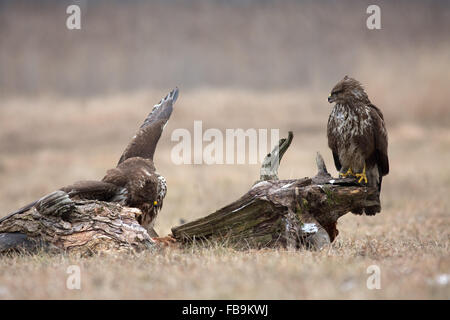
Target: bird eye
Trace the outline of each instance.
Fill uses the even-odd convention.
[[[159,205],[157,204],[159,203],[155,200],[153,204],[155,206]]]

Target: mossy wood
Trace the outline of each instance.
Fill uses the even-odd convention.
[[[281,139],[279,143],[263,162],[260,174],[260,180],[253,185],[248,192],[235,202],[205,217],[171,229],[173,236],[178,242],[184,243],[218,241],[239,247],[259,248],[280,246],[298,248],[304,246],[311,248],[322,248],[333,241],[338,233],[336,225],[339,218],[352,210],[369,205],[372,199],[376,199],[377,189],[361,186],[353,179],[335,179],[328,173],[322,157],[318,153],[316,159],[318,170],[316,177],[290,180],[278,180],[278,168],[281,159],[294,137],[290,131],[288,139]]]

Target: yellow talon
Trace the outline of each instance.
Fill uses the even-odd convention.
[[[363,172],[358,174],[355,174],[356,177],[359,178],[358,183],[361,183],[364,179],[364,181],[367,185],[368,182],[366,174],[366,167],[364,164]]]
[[[354,175],[351,169],[350,167],[346,173],[339,173],[340,177],[343,177],[344,178],[350,175]]]

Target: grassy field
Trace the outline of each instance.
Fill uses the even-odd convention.
[[[42,2],[0,0],[0,217],[60,187],[78,180],[99,179],[116,164],[124,148],[154,104],[177,84],[180,88],[180,98],[156,150],[155,165],[168,181],[168,193],[156,224],[157,233],[165,235],[183,219],[188,221],[208,214],[239,198],[258,178],[260,165],[175,165],[171,160],[171,134],[175,129],[186,128],[192,133],[194,120],[203,120],[203,129],[252,128],[280,129],[280,137],[293,130],[294,139],[281,164],[279,178],[299,178],[315,175],[315,153],[322,152],[330,172],[336,174],[326,138],[326,125],[331,106],[326,101],[331,87],[346,74],[359,80],[366,86],[369,97],[384,113],[389,134],[390,174],[382,180],[382,212],[374,217],[346,215],[338,221],[339,236],[330,247],[320,252],[275,250],[235,251],[218,245],[210,248],[168,249],[134,255],[98,256],[87,258],[48,255],[0,257],[0,299],[23,298],[65,299],[76,298],[114,298],[163,299],[169,298],[218,299],[258,298],[265,299],[365,298],[370,299],[450,299],[450,106],[450,43],[448,38],[450,7],[448,1],[380,0],[382,29],[370,31],[366,26],[367,8],[374,1],[256,1],[166,1],[81,1],[82,30],[67,30],[65,8],[74,1],[49,0]],[[81,290],[66,289],[67,269],[71,264],[81,267]],[[367,267],[378,265],[381,271],[381,290],[367,290]]]
[[[41,255],[0,257],[0,298],[56,298],[219,299],[310,299],[323,298],[414,299],[419,298],[450,299],[449,213],[450,208],[450,128],[446,109],[419,108],[422,99],[413,99],[405,93],[402,104],[401,86],[394,94],[386,87],[390,84],[372,81],[367,93],[384,112],[389,133],[391,172],[383,181],[382,212],[374,217],[347,215],[339,220],[340,235],[330,247],[320,252],[275,250],[237,251],[219,246],[209,248],[167,249],[133,255],[101,256],[86,258]],[[106,170],[114,166],[127,143],[151,108],[166,92],[151,91],[83,98],[65,98],[56,96],[24,97],[11,97],[4,100],[0,109],[0,216],[5,214],[57,188],[77,180],[102,178]],[[203,120],[203,128],[279,128],[281,137],[294,130],[294,141],[283,159],[279,174],[282,179],[315,175],[314,152],[321,151],[331,172],[335,173],[326,140],[325,128],[330,106],[326,101],[327,92],[318,90],[259,91],[228,89],[209,89],[185,90],[181,87],[180,96],[171,119],[159,143],[155,160],[157,168],[167,179],[169,190],[155,228],[163,236],[182,219],[189,220],[206,215],[236,199],[258,178],[259,165],[173,165],[169,153],[175,144],[169,137],[175,128],[192,129],[194,120]],[[81,290],[66,289],[67,269],[71,264],[81,267]],[[372,265],[380,266],[381,273],[381,290],[370,290],[366,288],[367,268]]]

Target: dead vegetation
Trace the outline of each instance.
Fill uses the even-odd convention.
[[[295,299],[338,298],[449,299],[450,181],[450,114],[449,110],[450,54],[448,39],[448,5],[444,3],[409,1],[383,4],[383,30],[372,34],[364,28],[365,4],[335,2],[326,7],[310,2],[291,2],[276,6],[269,2],[263,7],[229,6],[202,0],[192,7],[175,8],[159,3],[125,8],[87,6],[87,16],[91,19],[82,33],[68,34],[59,13],[65,10],[49,2],[29,8],[27,2],[13,1],[14,7],[0,10],[0,91],[2,98],[0,109],[0,217],[73,181],[102,178],[106,170],[116,163],[123,149],[150,108],[171,87],[180,85],[180,99],[158,145],[155,162],[158,170],[167,178],[168,192],[155,229],[164,236],[182,220],[190,221],[212,212],[244,194],[255,181],[260,165],[174,165],[169,157],[172,148],[171,133],[176,127],[192,130],[194,120],[203,120],[203,128],[279,128],[282,137],[291,129],[296,137],[285,156],[279,172],[280,179],[306,177],[315,172],[314,153],[320,151],[333,175],[331,154],[327,147],[325,129],[330,107],[326,101],[331,86],[346,73],[363,82],[373,102],[383,110],[389,133],[390,174],[383,180],[382,212],[374,217],[347,215],[338,221],[340,234],[331,246],[319,252],[266,249],[239,251],[228,248],[221,241],[179,249],[152,250],[148,252],[84,258],[73,255],[16,255],[0,258],[0,299],[19,298],[67,299],[71,298],[202,299]],[[66,289],[67,267],[77,264],[81,269],[81,290]],[[374,264],[381,268],[381,290],[367,290],[367,267]]]
[[[450,150],[449,129],[441,126],[427,127],[411,121],[387,126],[390,134],[390,155],[393,170],[383,182],[382,213],[374,217],[347,215],[338,221],[340,234],[329,248],[320,252],[268,250],[242,252],[227,248],[219,241],[205,248],[199,245],[186,249],[168,249],[135,255],[123,255],[85,259],[74,256],[17,256],[0,259],[0,298],[290,298],[449,298],[449,285],[444,282],[450,268],[449,251],[449,220]],[[84,100],[83,116],[78,115],[79,101],[59,98],[21,99],[6,100],[0,111],[1,126],[0,207],[2,213],[7,213],[70,182],[82,179],[97,179],[116,161],[136,125],[160,93],[146,93]],[[175,128],[191,128],[194,119],[204,119],[204,127],[240,127],[242,122],[236,101],[250,109],[245,111],[256,115],[248,122],[264,127],[276,122],[285,136],[292,119],[280,118],[272,109],[273,101],[295,112],[293,100],[304,113],[294,131],[296,138],[285,155],[279,171],[280,179],[307,176],[316,170],[311,154],[318,150],[323,154],[327,165],[333,162],[326,145],[325,129],[328,104],[313,110],[308,107],[308,101],[301,92],[253,94],[249,92],[226,90],[184,91],[158,148],[156,158],[157,169],[167,177],[169,189],[156,229],[163,236],[182,219],[190,221],[227,204],[247,191],[259,173],[259,165],[173,165],[170,159],[171,142],[169,133]],[[82,272],[82,290],[69,290],[65,287],[67,266],[80,265]],[[382,271],[382,290],[368,290],[366,268],[373,264],[379,265]],[[215,117],[218,111],[228,115],[226,120]],[[21,123],[30,130],[18,130],[17,123]],[[267,119],[262,110],[273,119]]]

